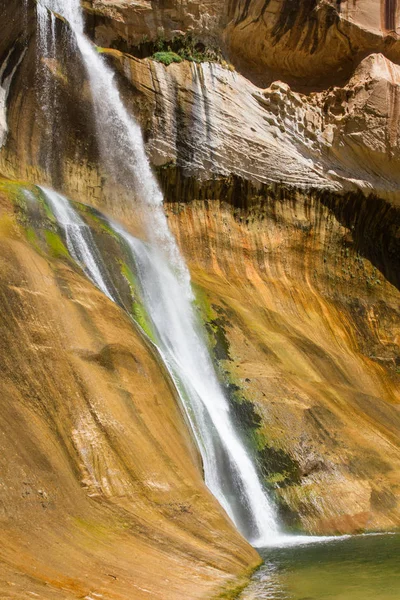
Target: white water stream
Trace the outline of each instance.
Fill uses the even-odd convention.
[[[53,190],[44,187],[40,187],[52,209],[53,213],[59,224],[63,229],[65,234],[68,250],[73,259],[79,264],[86,274],[97,286],[104,294],[114,301],[113,296],[105,282],[103,274],[105,270],[101,256],[94,241],[89,227],[85,223],[66,198]]]
[[[84,34],[82,13],[79,0],[40,0],[42,4],[69,21],[77,47],[82,56],[90,82],[97,125],[98,140],[104,164],[110,177],[117,183],[123,183],[137,203],[146,208],[147,244],[131,236],[119,226],[113,226],[129,248],[140,283],[142,299],[154,329],[159,350],[175,382],[188,415],[202,454],[206,484],[225,509],[239,530],[256,546],[265,546],[318,541],[322,538],[284,536],[280,533],[274,509],[262,485],[254,465],[233,425],[228,402],[220,385],[195,315],[189,273],[168,225],[163,209],[163,198],[146,155],[141,129],[125,109],[114,80],[114,74]],[[100,256],[88,229],[73,208],[62,195],[43,189],[60,224],[64,228],[70,253],[102,291],[113,299],[102,275]],[[55,37],[55,27],[39,8],[39,28],[48,27],[39,34],[45,52],[54,47],[56,40],[49,42],[47,35]],[[49,101],[44,99],[43,106],[49,106]]]

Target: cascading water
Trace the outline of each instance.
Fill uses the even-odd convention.
[[[3,63],[0,66],[0,149],[6,141],[8,131],[7,116],[7,101],[10,88],[13,78],[26,53],[26,48],[21,52],[11,72],[7,72],[10,62],[14,57],[13,55],[16,50],[16,44],[9,52]]]
[[[190,418],[203,458],[206,483],[239,529],[255,546],[273,545],[280,536],[273,508],[262,486],[256,470],[233,426],[228,403],[223,393],[196,320],[189,274],[167,222],[163,209],[163,199],[147,158],[140,127],[129,115],[122,102],[112,72],[83,33],[83,20],[79,0],[39,0],[49,9],[62,15],[69,23],[89,76],[98,130],[98,139],[103,161],[110,176],[117,182],[122,182],[138,203],[146,208],[147,244],[135,239],[119,227],[114,226],[129,248],[136,266],[144,303],[155,330],[159,350],[175,381]],[[70,252],[84,267],[90,278],[110,297],[96,259],[94,242],[89,238],[83,222],[64,198],[44,190],[60,223],[65,231]],[[44,27],[42,18],[38,24]]]
[[[134,290],[135,296],[138,291],[145,306],[159,352],[175,383],[203,456],[207,484],[244,533],[250,536],[254,528],[254,521],[249,521],[247,500],[248,486],[258,484],[253,480],[241,481],[237,473],[237,464],[232,458],[232,453],[236,453],[243,466],[249,466],[250,477],[253,466],[236,437],[229,418],[228,404],[211,403],[215,396],[198,396],[203,390],[210,392],[208,380],[198,380],[199,375],[204,374],[193,362],[193,357],[202,357],[202,366],[207,365],[211,372],[212,381],[218,385],[213,376],[213,368],[201,338],[201,333],[195,328],[194,335],[188,337],[181,331],[196,324],[187,305],[182,299],[180,287],[172,270],[158,254],[156,249],[129,234],[119,225],[108,221],[108,225],[113,229],[127,248],[134,263],[132,267],[138,278],[140,290]],[[114,302],[118,302],[118,293],[111,282],[108,286],[104,281],[109,279],[105,263],[89,228],[66,198],[53,190],[41,187],[46,200],[64,233],[70,254],[91,280]],[[274,522],[270,522],[269,536],[252,541],[257,546],[278,546],[297,545],[328,541],[339,538],[282,535],[276,532]],[[177,341],[176,336],[182,336],[182,342]],[[217,388],[214,394],[221,394]],[[199,346],[193,349],[194,342]],[[224,446],[223,439],[229,443]]]
[[[256,471],[232,424],[228,403],[223,394],[208,352],[200,332],[189,297],[190,291],[185,289],[156,246],[146,244],[130,235],[115,224],[114,228],[125,241],[131,253],[140,284],[142,299],[154,329],[157,344],[181,395],[202,452],[206,483],[241,531],[254,543],[258,543],[263,536],[277,534],[277,528],[273,510],[262,488]]]
[[[44,117],[44,136],[46,143],[45,169],[48,174],[51,170],[52,154],[51,150],[54,120],[54,96],[52,92],[52,83],[51,62],[55,57],[56,38],[55,33],[55,17],[54,13],[41,3],[37,3],[37,49],[40,60],[40,66],[36,85],[38,105],[41,107]]]
[[[103,275],[105,271],[104,265],[89,228],[70,204],[67,199],[51,189],[40,187],[47,200],[51,207],[55,217],[64,231],[69,252],[72,257],[83,269],[86,274],[97,286],[102,292],[112,300],[114,300],[113,296],[109,290]]]

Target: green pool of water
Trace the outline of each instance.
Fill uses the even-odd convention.
[[[261,552],[266,563],[256,572],[250,585],[240,596],[241,600],[400,600],[400,535],[387,535],[359,536],[325,543],[278,549],[267,549]]]

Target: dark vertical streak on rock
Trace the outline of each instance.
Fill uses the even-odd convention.
[[[265,0],[263,7],[262,7],[260,15],[258,16],[256,20],[257,22],[264,17],[264,15],[271,1],[272,0]]]
[[[384,27],[386,31],[396,31],[396,18],[397,4],[397,0],[384,0]]]
[[[237,25],[244,21],[248,16],[249,10],[252,0],[245,0],[244,6],[242,11],[241,12],[239,8],[239,14],[236,19],[235,24]],[[235,0],[234,4],[236,9],[236,0]]]

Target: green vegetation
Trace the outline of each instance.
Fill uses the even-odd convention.
[[[206,45],[189,34],[176,36],[167,42],[161,35],[153,45],[154,52],[152,56],[153,60],[161,62],[167,66],[174,62],[179,63],[184,60],[197,63],[208,62],[217,62],[225,66],[229,66],[224,60],[220,49]]]
[[[36,197],[37,191],[37,187],[26,184],[22,181],[13,180],[13,181],[4,178],[0,178],[0,192],[4,193],[13,203],[17,208],[24,212],[28,211],[27,210],[27,198],[25,194],[26,191],[33,193]]]
[[[62,240],[59,234],[49,230],[45,230],[45,236],[46,242],[52,253],[54,257],[59,258],[69,258],[69,253]]]
[[[168,66],[173,63],[181,63],[183,59],[179,55],[174,52],[170,51],[161,51],[153,54],[152,58],[156,61],[162,63],[166,66]]]
[[[29,243],[34,246],[37,247],[38,243],[38,240],[36,232],[34,228],[32,227],[26,227],[25,230],[26,237]]]
[[[243,382],[235,379],[230,367],[232,360],[227,332],[227,328],[231,325],[229,321],[229,309],[225,309],[221,306],[211,303],[206,291],[199,286],[194,285],[195,299],[194,303],[201,320],[205,325],[208,336],[208,342],[220,380],[225,389],[225,393],[229,400],[231,415],[237,429],[240,433],[251,454],[255,456],[259,467],[260,474],[266,486],[272,489],[282,488],[292,485],[298,485],[301,481],[301,473],[299,465],[289,454],[282,449],[273,447],[264,432],[262,419],[258,413],[256,403],[244,395]],[[285,522],[292,527],[296,528],[297,524],[294,515],[289,514],[289,510],[282,499],[276,493],[275,498],[279,511],[286,516]]]
[[[138,291],[138,283],[134,274],[127,264],[120,260],[121,273],[128,283],[131,291],[132,303],[131,314],[135,321],[147,335],[153,343],[156,343],[154,331],[145,309],[138,296],[137,289]]]
[[[47,204],[46,199],[37,186],[31,185],[21,181],[12,181],[4,179],[0,179],[0,191],[8,197],[13,203],[15,210],[15,217],[4,214],[1,225],[4,232],[7,228],[10,234],[18,234],[18,226],[20,227],[19,231],[23,232],[28,242],[37,252],[43,256],[48,255],[49,249],[52,256],[58,258],[69,258],[69,254],[58,232],[56,221],[51,209]]]
[[[192,284],[195,296],[194,304],[202,322],[204,323],[208,336],[208,345],[212,352],[216,366],[219,370],[220,366],[218,361],[225,360],[231,360],[229,353],[229,343],[226,334],[226,326],[229,324],[222,308],[211,304],[204,290],[195,284]]]
[[[240,595],[248,585],[249,581],[246,581],[242,583],[231,588],[229,588],[224,591],[215,598],[215,600],[236,600],[238,599]]]
[[[245,573],[242,576],[239,581],[236,579],[226,584],[224,590],[214,597],[214,600],[235,600],[239,598],[241,594],[248,585],[250,577],[259,566],[250,569]],[[260,558],[260,564],[262,562]]]
[[[74,525],[84,532],[89,534],[95,537],[99,540],[106,540],[110,536],[110,532],[109,527],[105,526],[101,523],[78,517],[75,517],[73,520]]]
[[[84,221],[91,220],[93,224],[98,226],[100,230],[107,234],[116,240],[119,241],[118,235],[116,233],[101,213],[95,208],[91,206],[77,202],[72,202],[74,207],[80,214],[84,216]]]

